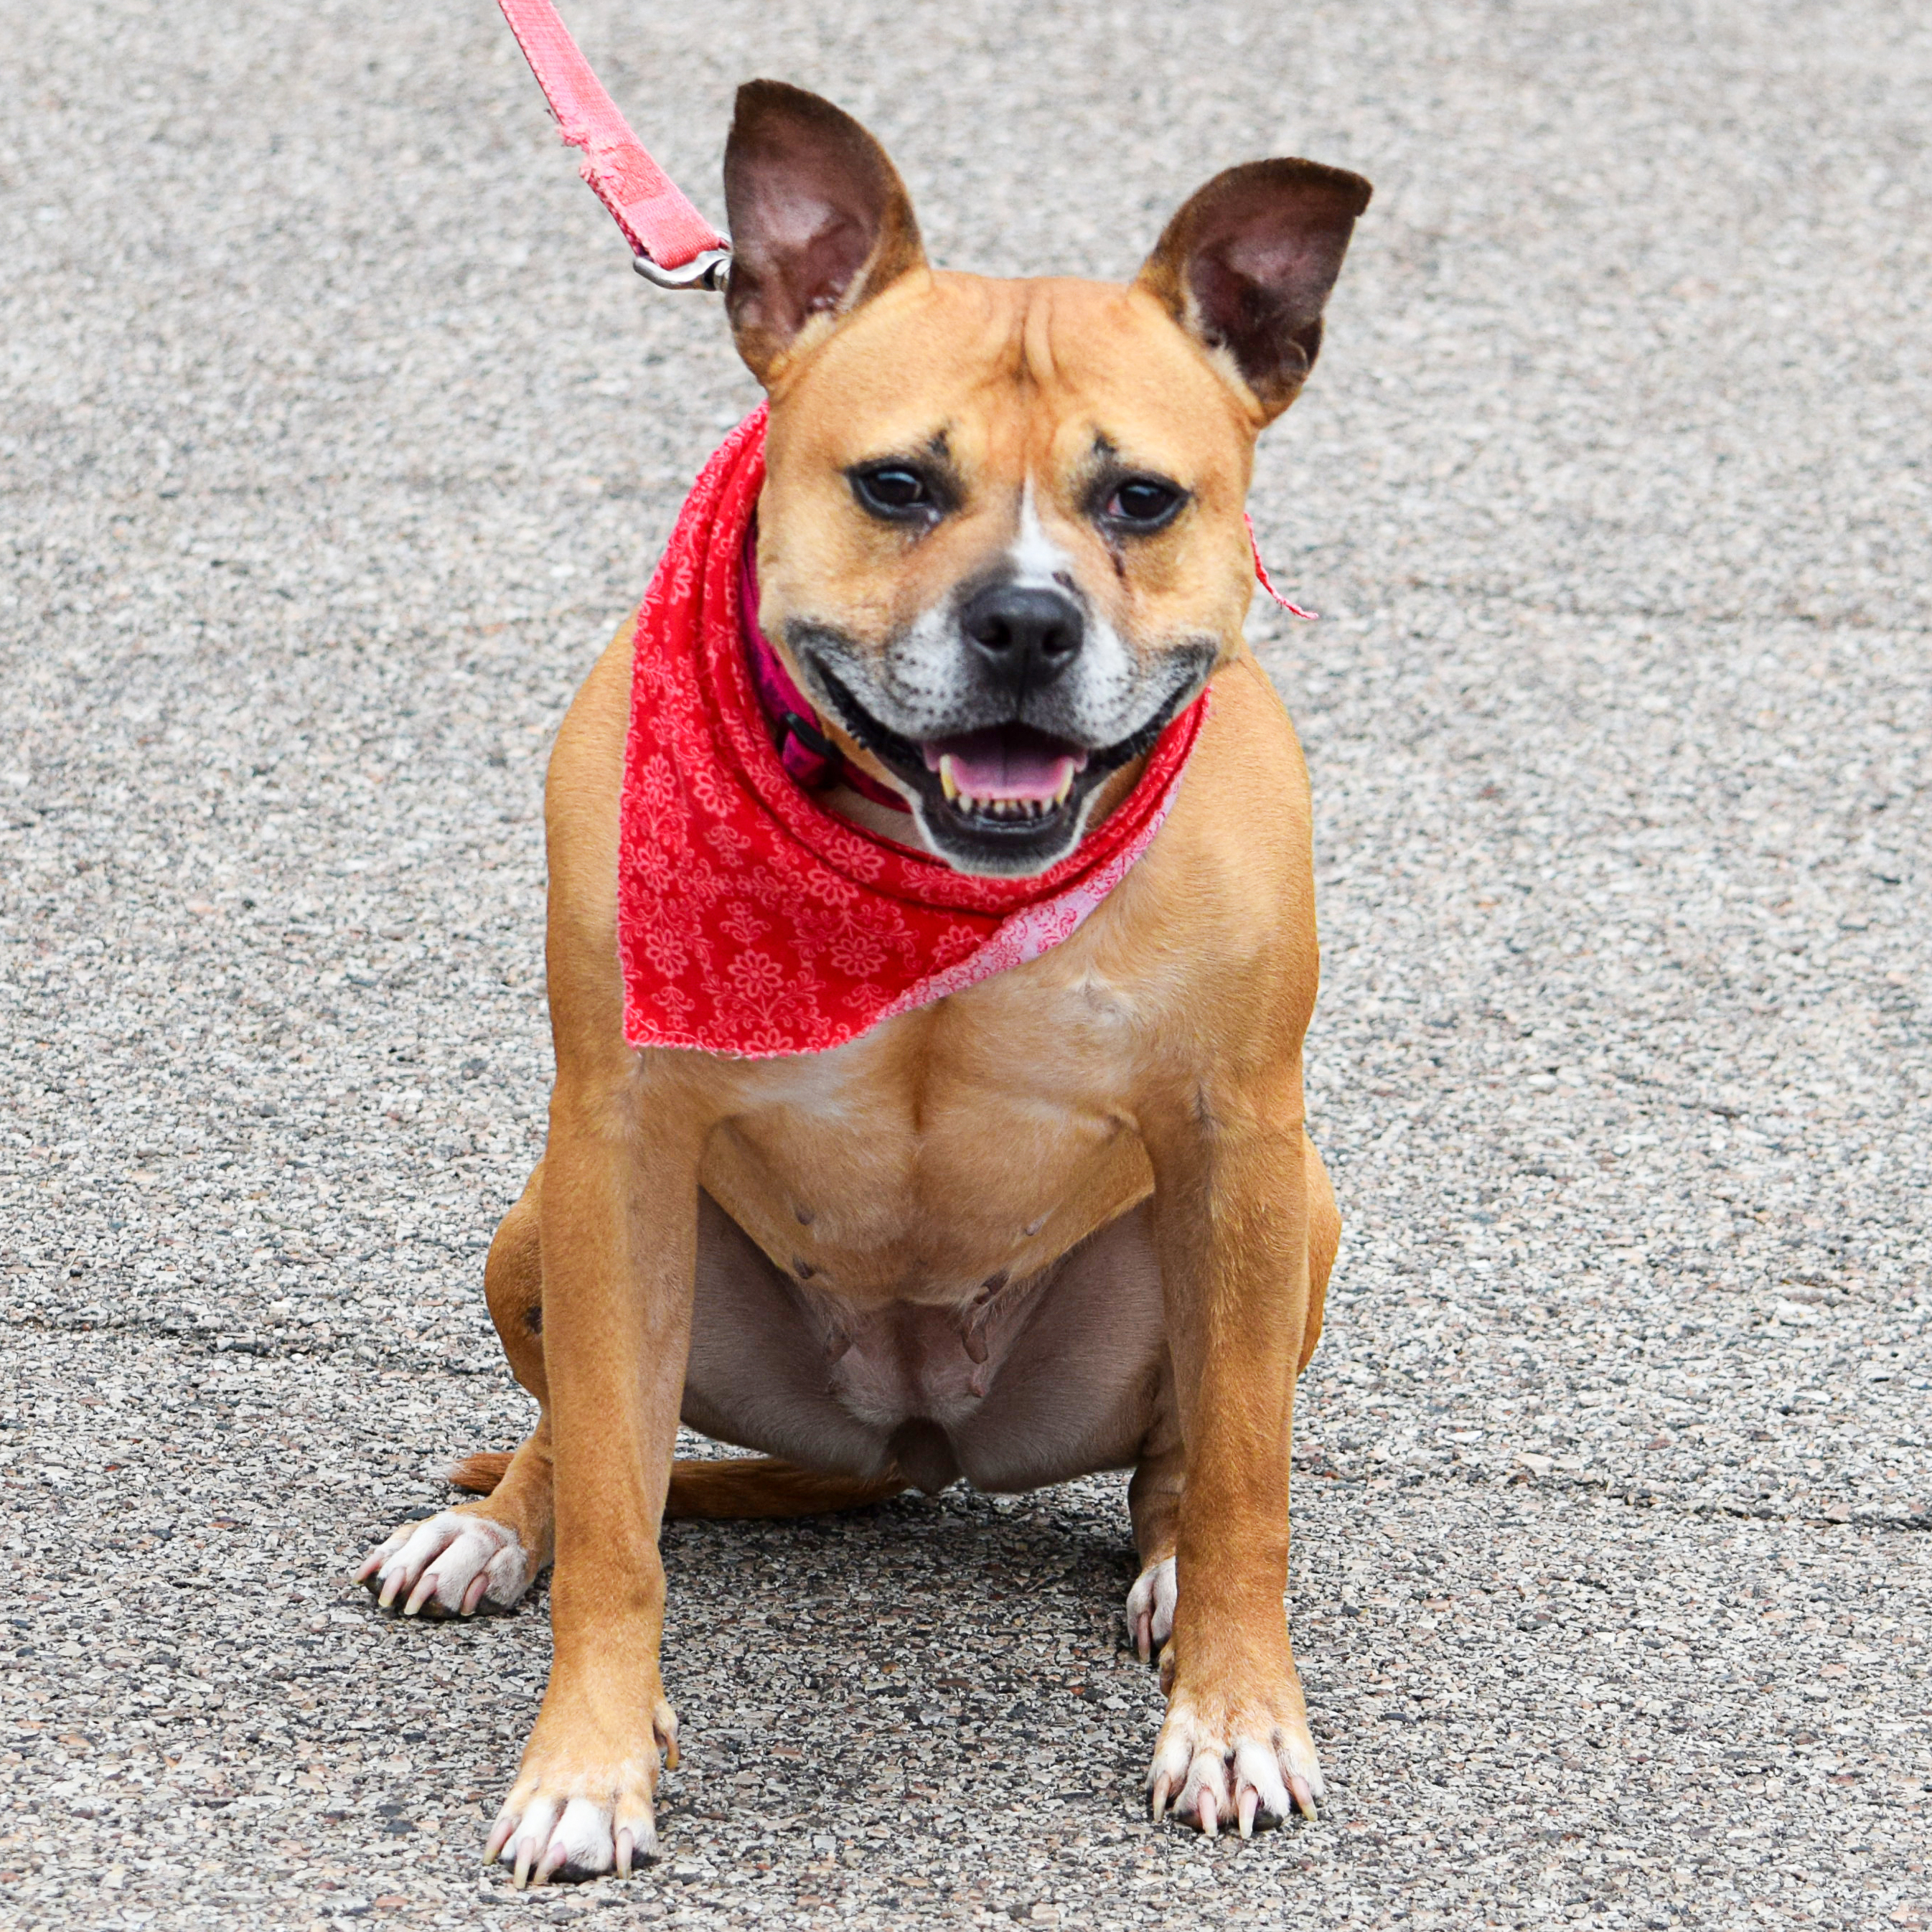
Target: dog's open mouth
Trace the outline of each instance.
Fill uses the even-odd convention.
[[[922,742],[901,735],[871,715],[846,686],[822,666],[818,667],[840,725],[884,764],[915,801],[928,831],[952,860],[975,870],[1029,872],[1063,855],[1076,836],[1086,795],[1107,772],[1143,747],[1136,743],[1097,752],[1016,720]]]
[[[1187,692],[1184,687],[1131,736],[1114,745],[1093,748],[1015,719],[929,740],[915,740],[895,731],[871,714],[822,661],[812,667],[830,699],[832,715],[853,738],[880,760],[910,795],[929,837],[950,862],[969,872],[1010,876],[1030,874],[1058,861],[1077,842],[1090,795],[1111,772],[1149,749]]]
[[[1024,724],[1014,722],[920,745],[926,770],[937,775],[946,811],[969,824],[988,826],[1036,825],[1070,808],[1078,777],[1090,762],[1087,750]]]

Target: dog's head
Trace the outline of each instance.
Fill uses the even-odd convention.
[[[961,872],[1016,877],[1044,871],[1076,846],[1109,776],[1138,758],[1238,646],[1254,580],[1244,512],[1256,434],[1292,401],[1319,350],[1323,308],[1370,187],[1358,176],[1296,159],[1258,162],[1224,172],[1185,203],[1130,286],[1055,278],[1000,280],[929,269],[908,195],[883,149],[859,124],[814,95],[763,80],[740,90],[724,167],[734,256],[726,303],[740,350],[772,399],[758,550],[764,626],[825,717],[910,802],[926,844]]]

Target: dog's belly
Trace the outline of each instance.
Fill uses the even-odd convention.
[[[1160,1285],[1144,1207],[1153,1179],[1145,1150],[1114,1100],[1123,1087],[1124,994],[1100,982],[1072,944],[826,1053],[748,1066],[727,1123],[714,1137],[701,1175],[706,1194],[686,1419],[706,1432],[818,1468],[872,1476],[892,1464],[931,1490],[962,1474],[988,1490],[1019,1490],[1132,1461],[1153,1418],[1166,1360]]]
[[[1132,1208],[1034,1277],[1016,1277],[959,1308],[906,1301],[854,1302],[788,1276],[707,1196],[702,1202],[692,1341],[682,1408],[684,1420],[705,1433],[817,1469],[872,1477],[893,1466],[929,1492],[962,1475],[983,1490],[1013,1492],[1132,1462],[1154,1420],[1166,1365],[1160,1284],[1144,1208]]]

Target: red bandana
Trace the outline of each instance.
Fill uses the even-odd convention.
[[[760,1058],[826,1049],[847,1042],[877,1024],[1036,957],[1069,937],[1139,857],[1163,822],[1206,711],[1204,693],[1162,731],[1132,794],[1064,860],[1036,878],[998,880],[962,874],[936,858],[868,832],[827,810],[788,772],[770,737],[746,660],[745,544],[764,477],[766,410],[761,405],[716,452],[692,488],[638,614],[621,806],[618,934],[628,1042]]]

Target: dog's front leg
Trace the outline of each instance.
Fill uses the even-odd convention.
[[[1155,1171],[1154,1222],[1185,1463],[1175,1548],[1177,1597],[1172,1640],[1162,1660],[1169,1708],[1149,1772],[1156,1819],[1172,1797],[1181,1815],[1208,1833],[1234,1822],[1246,1836],[1260,1810],[1285,1819],[1295,1804],[1312,1816],[1322,1787],[1285,1613],[1292,1401],[1309,1299],[1309,1203],[1298,1064],[1260,1080],[1201,1082],[1142,1125]]]
[[[513,1862],[518,1878],[619,1871],[656,1849],[652,1802],[662,1747],[676,1763],[676,1721],[658,1672],[665,1583],[658,1546],[688,1351],[697,1222],[698,1146],[677,1109],[645,1093],[635,1071],[572,1087],[561,1078],[553,1100],[540,1214],[546,1364],[554,1458],[556,1544],[550,1595],[554,1654],[547,1692],[515,1784],[498,1818],[485,1856]]]

